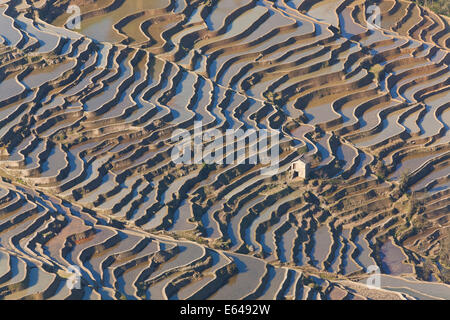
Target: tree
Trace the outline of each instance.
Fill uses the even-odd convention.
[[[411,175],[409,170],[405,170],[401,175],[400,180],[400,186],[399,184],[400,189],[402,192],[406,192],[408,185],[410,181]]]

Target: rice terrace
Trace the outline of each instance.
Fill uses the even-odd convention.
[[[257,300],[352,300],[371,299],[394,300],[450,300],[450,2],[446,0],[423,1],[301,0],[0,0],[0,299],[149,300]]]

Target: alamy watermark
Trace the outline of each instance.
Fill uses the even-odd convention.
[[[279,160],[280,150],[279,137],[280,133],[276,130],[256,129],[250,129],[245,131],[242,129],[228,129],[225,133],[215,128],[203,130],[202,121],[195,121],[194,124],[193,136],[188,130],[182,129],[178,129],[174,131],[171,137],[171,141],[176,143],[171,153],[171,159],[176,164],[240,164],[244,163],[257,165],[260,164],[265,166],[260,172],[265,175],[273,175],[277,173],[279,168]]]
[[[67,271],[71,274],[68,278],[66,284],[67,288],[71,290],[74,289],[81,289],[81,272],[79,267],[74,265],[70,265],[72,266],[69,266]]]
[[[67,18],[66,23],[66,27],[71,30],[77,30],[81,29],[81,10],[79,6],[75,5],[70,5],[67,10],[66,12],[71,15]]]
[[[380,289],[381,287],[381,281],[380,268],[376,265],[370,265],[367,269],[367,274],[368,272],[369,276],[366,281],[366,285],[371,289]]]
[[[381,10],[379,6],[375,5],[371,5],[366,8],[366,13],[368,16],[366,19],[368,29],[372,30],[381,28]]]

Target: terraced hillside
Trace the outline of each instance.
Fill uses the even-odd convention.
[[[367,13],[369,1],[257,0],[6,0],[0,1],[0,298],[7,299],[450,299],[450,130],[450,19],[408,1],[376,1],[381,14],[380,25],[373,27]],[[171,157],[176,143],[170,138],[178,128],[194,133],[194,123],[199,120],[205,132],[230,129],[267,130],[279,134],[279,172],[270,176],[262,174],[267,165],[247,162],[231,164],[175,164]],[[309,180],[291,180],[289,165],[301,156],[312,165]],[[367,272],[375,265],[381,269],[381,289],[366,287]],[[69,30],[69,5],[80,6],[81,30]],[[67,285],[74,266],[81,272],[81,286],[73,287]]]

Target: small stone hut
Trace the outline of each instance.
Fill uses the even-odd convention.
[[[310,164],[303,158],[298,158],[291,163],[290,169],[291,175],[291,179],[295,180],[298,179],[306,179],[309,177],[310,169]]]

